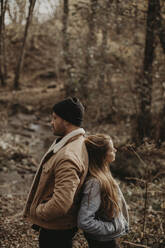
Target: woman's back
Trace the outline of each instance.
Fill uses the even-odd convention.
[[[112,176],[109,166],[111,162],[115,160],[115,156],[116,150],[113,145],[113,143],[110,136],[102,134],[97,134],[95,135],[89,135],[85,141],[89,157],[89,166],[88,177],[84,185],[84,189],[80,208],[78,218],[78,227],[82,229],[87,240],[90,248],[95,248],[99,244],[98,248],[112,247],[118,247],[115,242],[116,238],[121,236],[127,233],[129,228],[129,223],[127,206],[123,195],[120,189],[115,180]]]

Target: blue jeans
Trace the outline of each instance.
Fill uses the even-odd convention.
[[[77,232],[77,228],[65,230],[50,230],[42,228],[40,229],[39,238],[39,247],[42,248],[72,248],[72,239],[76,233]]]

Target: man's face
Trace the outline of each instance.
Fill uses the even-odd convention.
[[[66,132],[66,127],[65,123],[66,124],[65,120],[64,120],[60,117],[54,113],[52,115],[51,127],[52,125],[53,132],[55,136],[61,136],[61,137],[65,136]]]

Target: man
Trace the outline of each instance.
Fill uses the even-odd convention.
[[[83,119],[84,109],[80,101],[76,98],[68,98],[54,105],[52,119],[51,123],[53,130],[55,136],[59,136],[54,142],[44,156],[36,173],[26,204],[24,211],[24,217],[31,221],[34,227],[40,231],[39,236],[39,248],[72,248],[72,239],[77,230],[77,216],[81,192],[81,188],[85,179],[88,169],[88,156],[84,140],[84,136],[85,132],[83,128],[80,128]]]

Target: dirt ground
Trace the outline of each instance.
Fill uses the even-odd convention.
[[[38,233],[31,229],[31,225],[22,219],[22,212],[30,185],[34,176],[38,163],[43,154],[54,139],[51,132],[50,125],[50,120],[51,108],[53,104],[64,96],[62,88],[54,87],[39,87],[32,90],[30,87],[16,92],[8,89],[0,89],[0,113],[1,117],[0,130],[0,213],[0,247],[5,248],[33,248],[38,247]],[[142,179],[138,179],[123,181],[117,179],[129,205],[130,219],[131,227],[129,235],[121,239],[122,247],[165,248],[165,240],[164,236],[165,226],[164,218],[165,202],[165,183],[163,175],[163,170],[159,170],[157,175],[147,182]],[[87,244],[81,232],[78,232],[74,240],[74,248],[86,248]],[[164,163],[164,156],[159,154],[154,158],[158,165]],[[116,134],[119,133],[116,127],[104,127],[98,126],[96,130],[106,130],[109,128],[113,129]],[[147,191],[147,200],[146,197],[146,189]]]

